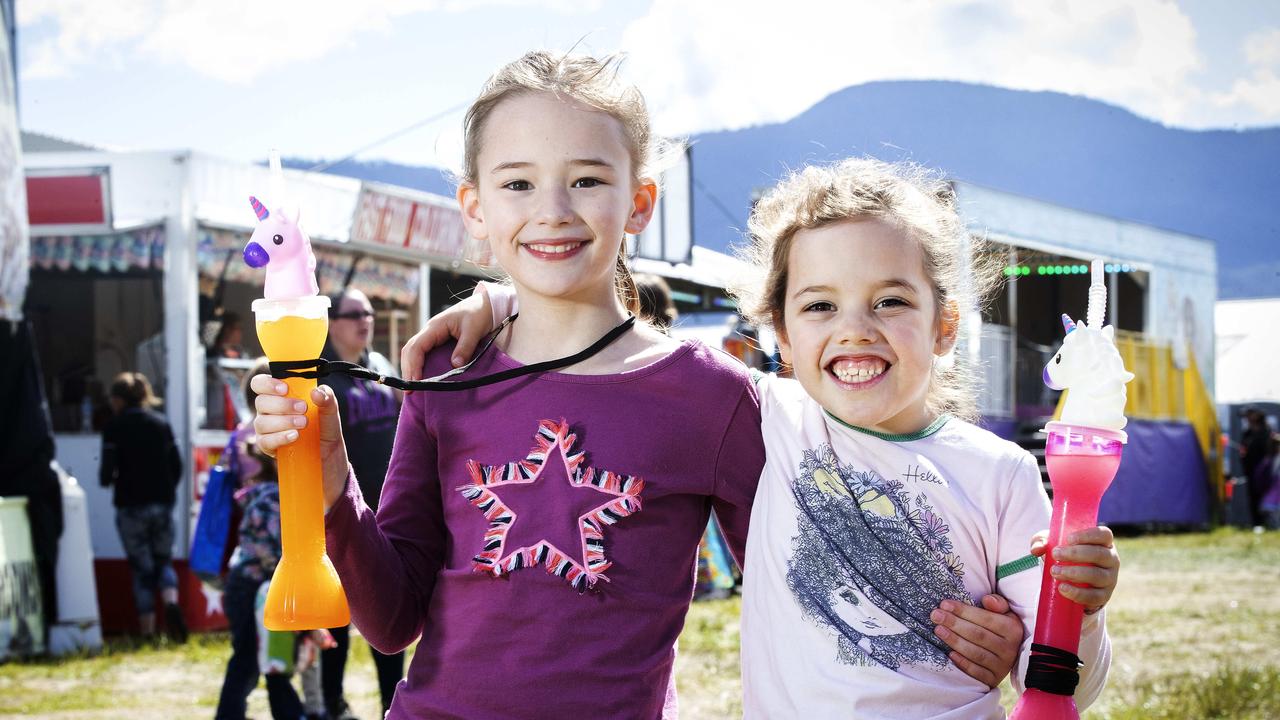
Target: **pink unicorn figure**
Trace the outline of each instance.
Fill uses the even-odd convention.
[[[244,261],[253,268],[267,267],[264,296],[268,299],[283,299],[318,295],[319,289],[315,276],[316,260],[308,237],[298,224],[299,212],[295,210],[291,216],[280,208],[273,215],[256,197],[250,196],[250,202],[260,222],[243,251]]]

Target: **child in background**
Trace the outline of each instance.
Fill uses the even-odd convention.
[[[949,647],[935,633],[936,605],[968,604],[988,593],[1001,593],[1024,623],[1026,642],[1012,684],[1020,691],[1038,604],[1041,574],[1027,550],[1034,534],[1048,527],[1050,508],[1035,459],[1023,449],[974,425],[976,384],[952,359],[962,322],[996,281],[998,256],[984,253],[958,216],[951,186],[916,167],[848,159],[831,167],[806,167],[772,189],[752,211],[750,258],[764,279],[741,293],[742,307],[755,322],[772,325],[796,380],[759,377],[767,459],[754,506],[748,543],[742,616],[742,661],[746,717],[973,718],[1003,718],[998,691],[956,670],[948,661]],[[1101,609],[1115,588],[1119,565],[1109,529],[1093,528],[1067,539],[1054,556],[1079,565],[1057,568],[1063,595],[1087,607],[1080,652],[1085,665],[1075,698],[1082,709],[1098,695],[1108,674],[1110,649]]]
[[[296,663],[303,676],[303,684],[315,686],[305,709],[291,683],[296,645],[300,642],[326,647],[328,632],[269,634],[282,636],[268,641],[269,635],[261,625],[260,598],[281,556],[279,493],[275,461],[259,450],[251,424],[243,424],[235,431],[241,487],[234,496],[243,509],[243,516],[238,530],[239,542],[231,558],[222,600],[232,638],[232,654],[228,661],[216,715],[219,720],[244,718],[249,694],[257,686],[259,674],[266,674],[268,697],[273,718],[281,720],[323,716],[323,700],[319,690],[318,665],[314,658],[317,653],[305,647],[296,655],[313,661]],[[245,393],[247,404],[253,405],[257,394],[246,384]],[[263,359],[247,377],[267,371],[267,363]]]

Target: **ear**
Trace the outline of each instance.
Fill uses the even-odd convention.
[[[1114,341],[1114,325],[1107,325],[1102,328],[1102,332],[1104,336],[1109,340]]]
[[[658,195],[657,185],[650,179],[645,178],[636,186],[633,196],[633,208],[625,227],[626,232],[632,234],[638,234],[644,230],[652,218]]]
[[[484,222],[482,211],[479,201],[478,190],[473,184],[464,182],[460,184],[457,193],[457,199],[461,212],[464,224],[469,234],[476,240],[488,240],[487,227]]]
[[[958,336],[960,321],[960,314],[958,306],[954,301],[950,301],[940,310],[934,350],[934,355],[943,356],[950,352],[955,346]]]
[[[297,225],[300,219],[300,206],[292,206],[284,208],[283,213],[287,220],[289,220],[292,224]]]

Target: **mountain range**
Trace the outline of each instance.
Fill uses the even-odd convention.
[[[1053,92],[1030,92],[948,81],[897,81],[868,83],[839,90],[789,121],[692,136],[695,243],[723,252],[740,240],[753,195],[804,163],[828,162],[851,155],[868,155],[887,160],[910,160],[938,169],[956,179],[1107,216],[1126,219],[1213,240],[1218,250],[1219,294],[1221,299],[1280,296],[1280,128],[1237,130],[1188,130],[1165,126],[1104,102]],[[379,162],[345,161],[326,171],[452,196],[450,177],[438,168]],[[285,162],[292,167],[311,167],[316,161],[293,159]]]

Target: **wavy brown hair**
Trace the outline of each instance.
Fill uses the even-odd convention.
[[[953,185],[933,171],[911,163],[888,163],[868,158],[851,158],[831,165],[806,167],[789,175],[762,197],[752,212],[748,223],[749,244],[738,252],[756,271],[755,277],[732,289],[746,317],[784,332],[783,313],[787,289],[789,253],[796,233],[850,220],[879,219],[901,229],[904,242],[918,242],[924,258],[924,273],[930,280],[938,316],[957,323],[957,341],[964,337],[964,317],[971,311],[982,308],[1000,282],[1001,257],[989,250],[986,241],[971,234],[959,215]],[[973,371],[957,357],[950,365],[934,363],[926,404],[933,413],[947,413],[970,421],[978,416]]]

